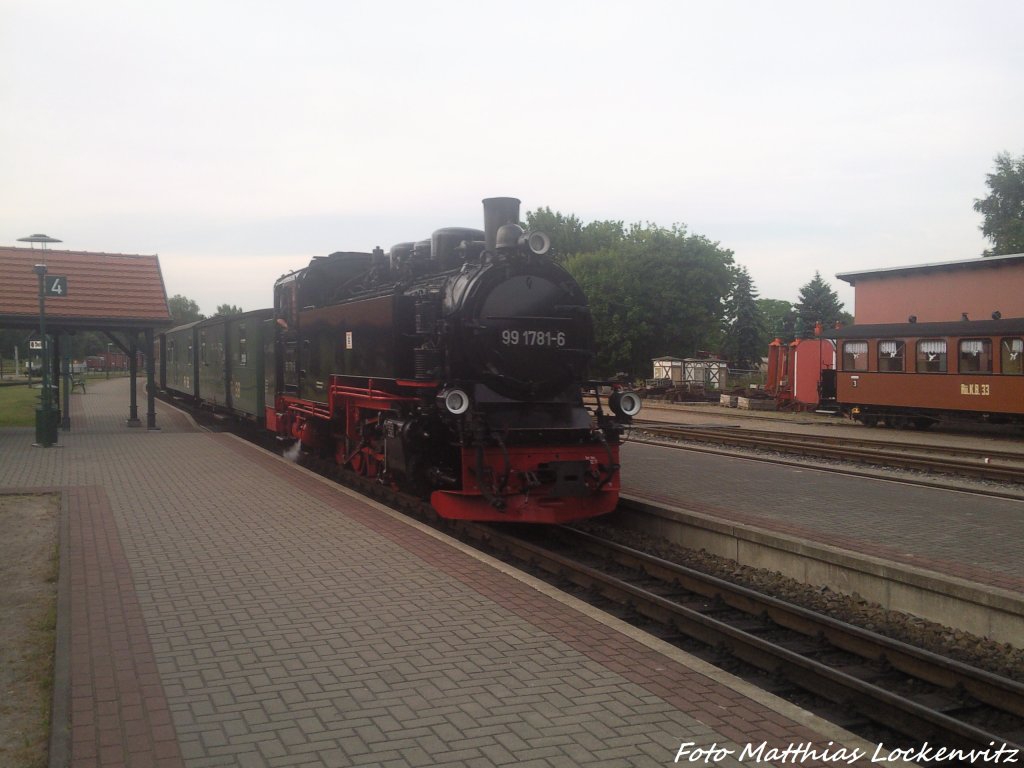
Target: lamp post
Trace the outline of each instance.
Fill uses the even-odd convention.
[[[33,269],[38,276],[40,317],[40,332],[43,362],[42,369],[42,391],[40,407],[37,411],[36,418],[36,443],[42,447],[49,447],[57,442],[57,430],[52,405],[52,394],[50,382],[50,365],[49,346],[46,331],[45,304],[45,276],[47,272],[46,264],[36,264]]]
[[[50,378],[50,360],[48,339],[46,333],[45,310],[45,297],[46,293],[45,278],[48,270],[44,262],[34,266],[33,270],[38,277],[40,317],[40,332],[43,358],[41,407],[36,411],[36,444],[42,447],[49,447],[57,443],[57,426],[53,408]],[[43,234],[34,234],[28,237],[20,238],[18,242],[29,242],[34,249],[36,243],[40,243],[42,251],[46,249],[47,244],[63,242]]]

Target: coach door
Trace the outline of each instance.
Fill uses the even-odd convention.
[[[819,384],[819,404],[826,403],[835,403],[837,396],[837,372],[833,369],[822,369]]]

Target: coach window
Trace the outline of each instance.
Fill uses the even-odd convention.
[[[1001,363],[1001,370],[1002,374],[1020,375],[1024,374],[1024,339],[1018,338],[1003,338],[1000,345]]]
[[[947,347],[946,340],[941,340],[922,340],[917,342],[917,373],[947,373]]]
[[[239,323],[239,357],[241,366],[246,366],[247,357],[246,327],[245,323]]]
[[[962,339],[959,343],[959,373],[978,373],[987,374],[992,372],[992,360],[991,339]]]
[[[843,371],[867,371],[868,345],[868,341],[857,341],[843,343]]]
[[[206,351],[207,347],[206,340],[206,334],[204,330],[200,335],[200,361],[202,365],[207,365],[207,358]]]
[[[878,372],[904,372],[905,344],[902,340],[884,340],[878,342]]]

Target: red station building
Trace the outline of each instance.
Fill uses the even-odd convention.
[[[918,322],[936,322],[960,320],[964,314],[975,320],[990,319],[995,312],[1006,318],[1024,317],[1024,254],[1011,255],[857,272],[840,273],[835,276],[855,287],[855,321],[857,325],[907,322],[909,316],[915,316]]]

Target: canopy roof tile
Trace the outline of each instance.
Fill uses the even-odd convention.
[[[39,316],[39,296],[38,277],[33,269],[36,264],[46,264],[48,275],[67,276],[67,294],[61,297],[47,296],[46,301],[47,322],[70,327],[150,327],[166,325],[171,322],[159,260],[156,255],[134,255],[8,247],[0,247],[0,325],[24,325],[36,322]]]

